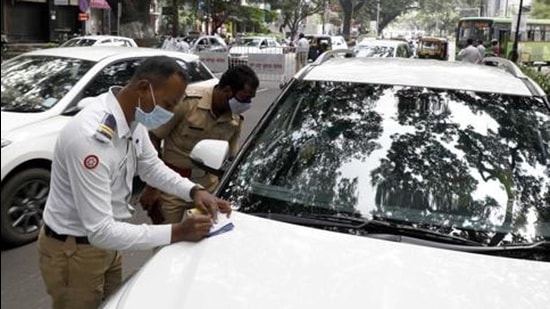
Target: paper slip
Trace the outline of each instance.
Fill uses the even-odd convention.
[[[234,228],[234,225],[231,219],[232,218],[227,218],[226,214],[218,213],[217,220],[218,218],[218,222],[214,224],[211,228],[207,237],[209,237],[221,234],[230,231]],[[188,211],[188,215],[199,214],[201,213],[199,209],[194,208],[189,210]]]
[[[218,217],[217,215],[218,222],[212,226],[208,235],[206,236],[209,237],[214,236],[230,231],[234,228],[234,225],[231,219],[226,217],[226,214],[218,213]]]

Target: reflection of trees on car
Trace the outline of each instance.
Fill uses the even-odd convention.
[[[550,130],[541,124],[550,123],[550,116],[538,99],[506,95],[413,87],[316,81],[303,81],[292,86],[280,104],[276,106],[268,125],[257,133],[223,193],[245,212],[300,214],[322,213],[350,215],[415,225],[445,234],[461,237],[486,245],[535,242],[548,233],[542,231],[549,220],[550,178],[549,154]],[[531,228],[536,232],[525,232]]]
[[[88,70],[94,63],[76,59],[60,58],[37,56],[15,59],[4,66],[2,72],[2,111],[25,111],[30,112],[43,111],[49,109],[69,91]]]
[[[339,169],[345,160],[366,156],[379,146],[375,141],[381,132],[380,122],[382,118],[375,112],[364,108],[366,98],[378,96],[380,89],[363,85],[349,86],[318,82],[302,84],[295,89],[287,100],[297,103],[287,110],[281,111],[266,130],[267,135],[259,141],[250,157],[251,162],[261,163],[244,164],[239,177],[250,179],[250,183],[258,182],[288,189],[291,195],[306,197],[296,199],[291,212],[299,212],[300,208],[314,205],[318,207],[317,212],[328,210],[351,213],[357,212],[355,207],[358,203],[358,177],[346,178]],[[259,203],[241,202],[240,206],[246,208],[264,206]],[[247,191],[249,186],[241,188]]]
[[[547,208],[550,191],[547,180],[550,175],[547,156],[537,123],[549,117],[543,113],[535,114],[533,102],[520,97],[470,93],[454,91],[445,92],[429,91],[419,88],[410,88],[397,92],[399,112],[398,116],[399,124],[414,127],[414,132],[393,135],[391,147],[379,168],[373,171],[373,185],[377,186],[376,204],[380,212],[390,211],[397,207],[404,209],[416,208],[423,211],[416,214],[426,214],[427,219],[435,213],[444,213],[455,217],[455,226],[474,225],[473,218],[486,224],[484,231],[475,233],[475,240],[492,245],[498,244],[508,232],[512,232],[512,237],[519,237],[513,232],[526,224],[529,208],[538,211],[538,220],[548,222],[550,218]],[[460,112],[472,115],[482,115],[498,129],[494,130],[488,124],[484,133],[478,127],[461,125],[455,118],[457,113],[449,113],[451,102],[461,102],[470,109]],[[507,200],[503,203],[488,195],[488,184],[496,182],[505,191]],[[533,176],[532,170],[545,168],[540,177]],[[472,239],[472,230],[465,231]],[[490,101],[496,104],[485,104]]]

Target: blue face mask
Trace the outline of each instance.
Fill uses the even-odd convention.
[[[173,117],[173,113],[157,105],[151,84],[150,83],[150,88],[151,94],[155,107],[151,112],[147,113],[142,110],[140,106],[140,100],[138,97],[138,106],[135,112],[135,117],[136,121],[140,123],[149,129],[149,130],[157,128],[166,123]]]
[[[237,99],[234,97],[233,97],[228,102],[231,109],[232,113],[237,114],[241,114],[251,108],[251,102],[242,102]]]

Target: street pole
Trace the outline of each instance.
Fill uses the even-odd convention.
[[[120,30],[120,23],[122,12],[122,5],[121,1],[118,1],[117,6],[117,35],[119,36],[121,35]]]
[[[484,11],[483,0],[480,0],[480,9],[479,9],[480,11],[480,15],[481,17],[484,16]]]
[[[518,44],[520,37],[519,35],[521,18],[522,12],[523,0],[520,0],[516,27],[515,32],[515,37],[512,49],[511,56],[511,61],[517,63],[518,59],[519,59],[518,48]]]
[[[379,32],[380,26],[379,28],[380,14],[380,0],[377,0],[377,7],[376,24],[376,34],[378,38],[379,36]]]
[[[323,5],[322,22],[322,34],[325,34],[325,26],[326,20],[325,22],[326,14],[326,0],[323,1]]]

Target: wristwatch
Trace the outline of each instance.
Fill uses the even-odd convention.
[[[189,194],[192,200],[194,200],[196,193],[201,190],[206,190],[202,185],[198,184],[196,184],[196,185],[192,187]]]

